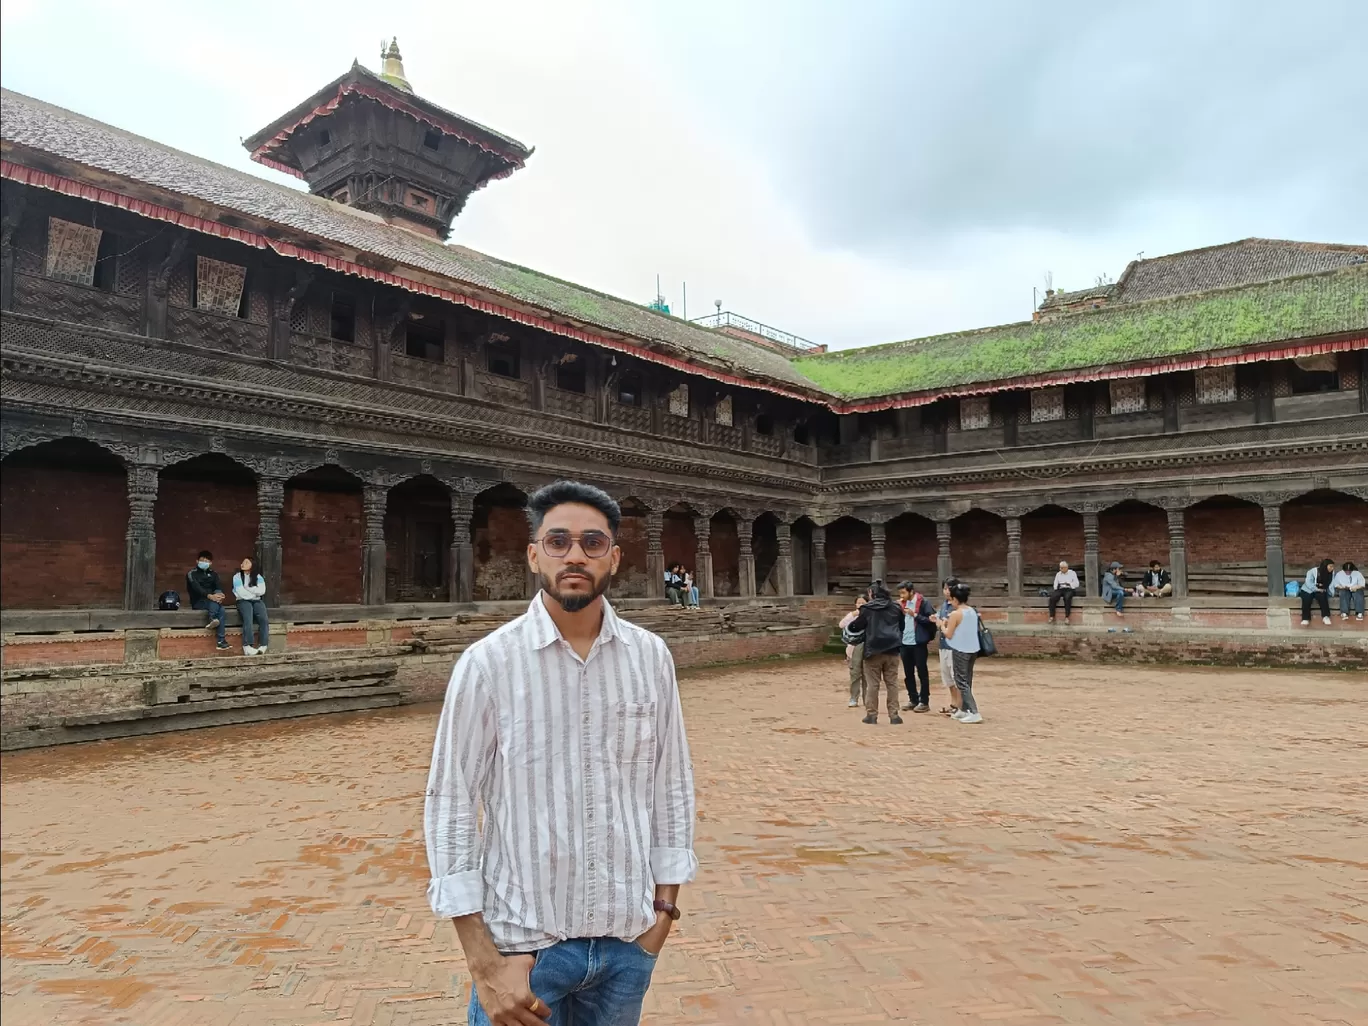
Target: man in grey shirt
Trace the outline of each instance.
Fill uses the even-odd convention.
[[[672,659],[663,639],[618,617],[603,596],[619,563],[619,507],[604,491],[575,482],[557,482],[530,496],[529,566],[541,579],[541,590],[524,614],[468,648],[453,671],[437,733],[425,807],[425,829],[431,878],[427,896],[435,913],[452,918],[474,980],[469,1012],[471,1026],[539,1026],[545,1019],[585,1026],[626,1026],[637,1023],[654,964],[676,919],[678,888],[696,875],[692,771]]]

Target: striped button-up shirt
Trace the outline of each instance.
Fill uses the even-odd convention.
[[[655,925],[654,887],[692,881],[698,867],[693,848],[695,806],[692,772],[672,658],[662,638],[618,618],[605,599],[601,632],[583,661],[561,636],[538,594],[526,613],[470,646],[452,673],[438,729],[425,802],[425,830],[431,877],[427,895],[435,913],[446,918],[482,912],[496,947],[505,952],[532,952],[570,937],[614,937],[632,940]]]

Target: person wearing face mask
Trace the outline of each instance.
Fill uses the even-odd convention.
[[[225,616],[222,604],[226,597],[218,575],[212,568],[213,553],[203,549],[198,555],[196,567],[186,574],[187,591],[193,608],[207,612],[209,617],[207,627],[216,630],[217,642],[215,647],[219,650],[229,649],[225,634]]]

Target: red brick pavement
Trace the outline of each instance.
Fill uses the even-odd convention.
[[[906,726],[865,727],[844,703],[844,669],[834,662],[792,662],[685,677],[684,690],[700,789],[700,882],[684,891],[687,918],[659,964],[645,1019],[650,1024],[761,1023],[773,1026],[899,1022],[938,1024],[1368,1023],[1368,681],[1361,675],[1105,668],[997,661],[981,665],[979,727],[908,714]],[[174,1026],[462,1023],[467,976],[449,924],[435,922],[426,908],[419,812],[435,708],[422,707],[8,755],[3,758],[3,1023]]]

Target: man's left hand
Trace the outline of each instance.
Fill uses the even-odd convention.
[[[636,939],[636,943],[653,956],[659,955],[665,944],[674,922],[665,912],[657,913],[657,920],[654,926]]]

